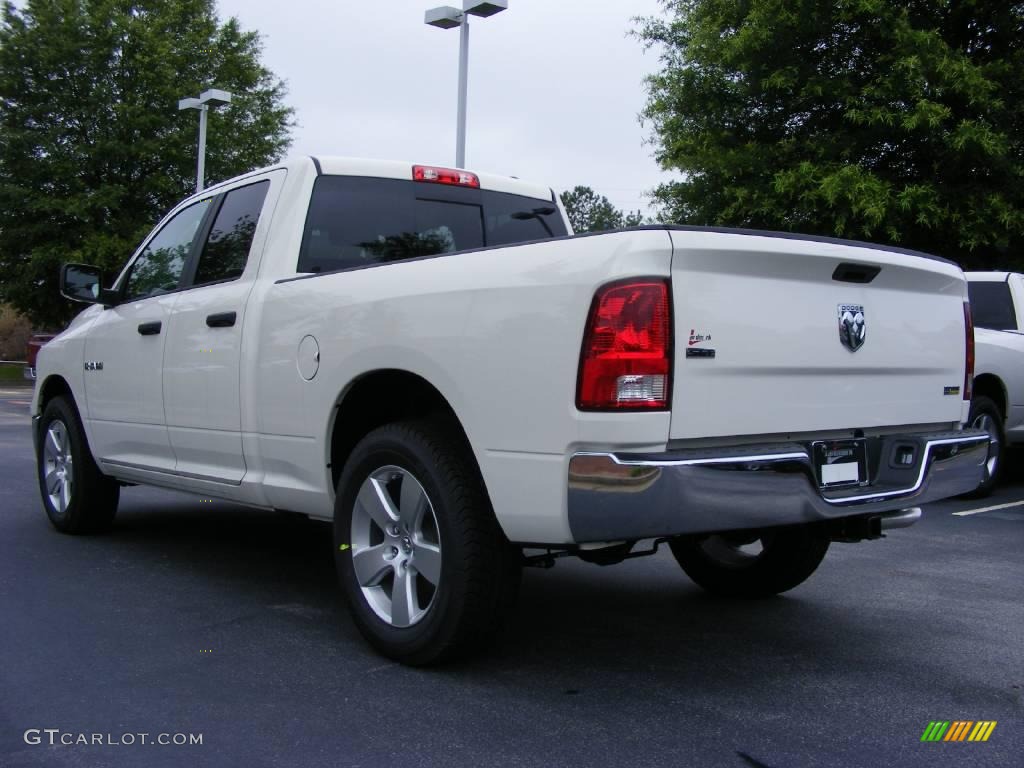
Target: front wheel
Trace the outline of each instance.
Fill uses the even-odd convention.
[[[495,637],[516,594],[520,575],[520,554],[507,542],[494,517],[483,483],[464,442],[447,424],[428,422],[408,422],[388,425],[371,432],[356,446],[342,473],[336,497],[334,532],[337,571],[357,627],[380,653],[404,663],[422,665],[446,660],[480,649]]]
[[[829,547],[830,539],[826,533],[806,526],[796,526],[751,533],[729,533],[680,537],[670,542],[670,548],[679,565],[692,580],[707,591],[722,596],[748,598],[765,597],[790,590],[806,580],[820,565]]]
[[[37,455],[37,473],[42,502],[48,517],[55,528],[64,533],[76,534],[100,532],[109,527],[115,516],[119,500],[119,484],[113,479],[102,474],[93,460],[77,410],[71,401],[63,397],[56,397],[47,404],[40,419]]]
[[[990,495],[998,484],[1003,466],[1003,460],[1006,449],[1006,441],[1003,426],[1003,416],[999,408],[993,400],[985,396],[975,396],[972,401],[968,421],[971,427],[989,432],[988,451],[985,464],[983,480],[976,490],[964,495],[968,498],[982,498]]]

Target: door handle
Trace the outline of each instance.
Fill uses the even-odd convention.
[[[149,335],[158,335],[161,331],[162,325],[162,321],[154,321],[139,324],[137,328],[139,334],[144,336]]]
[[[212,328],[217,327],[234,327],[236,320],[236,311],[232,311],[208,315],[206,319],[207,326]]]

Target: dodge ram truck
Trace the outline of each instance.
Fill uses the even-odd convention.
[[[976,372],[972,406],[969,418],[970,425],[990,433],[990,443],[983,482],[972,495],[978,497],[989,495],[998,483],[1003,470],[1006,451],[1010,445],[1024,443],[1024,274],[1004,272],[967,272],[968,292],[976,327]]]
[[[300,159],[215,185],[175,206],[142,243],[109,288],[96,267],[65,264],[60,287],[65,297],[92,304],[40,352],[32,409],[41,502],[54,527],[66,533],[96,532],[111,526],[123,485],[149,484],[332,522],[338,579],[359,629],[381,653],[410,664],[428,664],[474,650],[493,638],[516,593],[523,565],[545,566],[568,554],[604,566],[668,546],[683,570],[700,586],[720,596],[758,597],[790,590],[816,571],[831,543],[874,539],[920,518],[920,505],[977,488],[987,453],[988,433],[966,427],[972,379],[973,336],[964,274],[954,263],[923,254],[853,242],[766,232],[665,226],[574,236],[551,189],[512,178],[406,163],[321,157]]]

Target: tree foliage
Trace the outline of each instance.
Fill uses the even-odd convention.
[[[643,116],[652,126],[656,157],[664,169],[682,171],[682,180],[660,185],[654,193],[663,218],[679,222],[760,227],[874,240],[939,253],[971,266],[1023,265],[1024,226],[1024,4],[993,0],[664,0],[665,17],[641,19],[636,32],[642,41],[661,50],[661,70],[647,79],[648,99]]]
[[[638,226],[643,223],[643,217],[640,211],[632,212],[624,212],[614,206],[605,196],[599,195],[588,186],[576,186],[570,191],[563,192],[560,197],[574,231],[578,233],[610,230]]]
[[[233,104],[209,111],[206,179],[218,181],[277,160],[290,143],[291,109],[283,105],[284,85],[260,63],[261,45],[258,33],[243,31],[234,17],[221,23],[212,0],[29,0],[20,10],[5,2],[0,20],[0,299],[9,301],[41,325],[58,326],[76,310],[58,295],[59,265],[71,261],[93,263],[114,274],[163,213],[195,188],[198,113],[194,110],[177,111],[177,100],[214,86],[234,93]]]
[[[0,360],[15,361],[25,360],[27,343],[33,334],[30,322],[8,305],[0,304]],[[17,375],[21,375],[20,368]]]

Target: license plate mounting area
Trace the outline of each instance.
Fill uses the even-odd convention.
[[[849,486],[860,486],[867,485],[869,481],[867,465],[866,439],[847,439],[845,440],[817,441],[811,444],[812,459],[817,481],[821,489]]]

